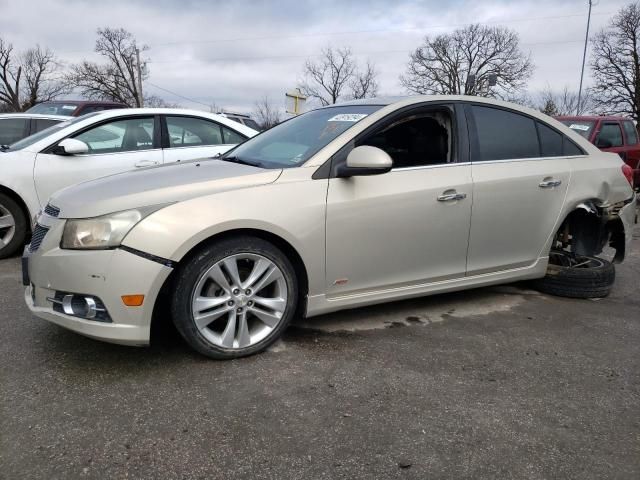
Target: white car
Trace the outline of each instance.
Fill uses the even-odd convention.
[[[30,229],[31,221],[55,191],[77,183],[137,168],[214,156],[222,153],[259,132],[219,115],[196,111],[175,109],[142,108],[111,110],[90,114],[60,123],[11,145],[2,147],[0,154],[0,258],[8,257],[22,247]]]

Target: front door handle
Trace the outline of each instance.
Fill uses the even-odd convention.
[[[445,202],[456,201],[465,199],[467,195],[464,193],[458,193],[454,191],[446,191],[441,195],[436,198],[440,202]]]
[[[137,168],[147,167],[155,165],[159,164],[158,163],[157,161],[149,160],[142,160],[137,162],[133,165]]]
[[[559,186],[562,184],[562,180],[555,180],[551,178],[545,178],[539,185],[540,188],[551,188]]]

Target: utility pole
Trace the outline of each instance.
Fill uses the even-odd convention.
[[[137,79],[138,101],[139,106],[142,107],[144,106],[143,94],[142,85],[142,69],[140,59],[140,51],[138,47],[135,48],[136,54],[136,59]]]
[[[593,0],[589,0],[589,5],[587,25],[585,39],[583,55],[580,80],[578,95],[578,99],[576,109],[576,115],[580,115],[581,101],[582,89],[583,85],[584,69],[585,65],[589,34],[589,30],[591,13],[593,2]]]

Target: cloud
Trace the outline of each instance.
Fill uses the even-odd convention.
[[[397,77],[404,72],[409,53],[419,45],[424,36],[446,32],[472,22],[502,24],[519,32],[523,50],[531,53],[536,69],[530,84],[530,90],[539,90],[548,85],[559,90],[566,85],[577,89],[586,20],[586,2],[578,0],[560,2],[548,0],[494,1],[349,1],[245,1],[157,0],[96,2],[87,0],[30,0],[29,5],[30,15],[26,15],[24,2],[0,0],[0,35],[21,50],[37,43],[52,49],[66,62],[72,63],[84,58],[95,58],[93,51],[96,29],[103,26],[122,27],[132,32],[140,42],[150,47],[144,54],[149,61],[150,83],[146,87],[149,92],[188,107],[204,109],[211,103],[233,110],[250,111],[255,101],[266,94],[278,103],[284,103],[284,92],[295,86],[300,78],[305,58],[318,54],[325,45],[350,46],[359,61],[369,59],[375,63],[379,72],[380,94],[403,94]],[[599,30],[625,1],[611,0],[594,8],[591,31]],[[193,103],[156,88],[152,83],[200,103]]]

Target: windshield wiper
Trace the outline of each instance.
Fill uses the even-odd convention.
[[[3,145],[5,144],[1,145],[0,146],[0,151],[6,151],[10,149],[10,146],[8,145]]]
[[[217,160],[226,161],[233,163],[257,167],[260,168],[264,168],[264,167],[261,163],[255,162],[250,162],[242,159],[236,156],[230,156],[224,157],[220,156],[222,157],[215,157]]]

